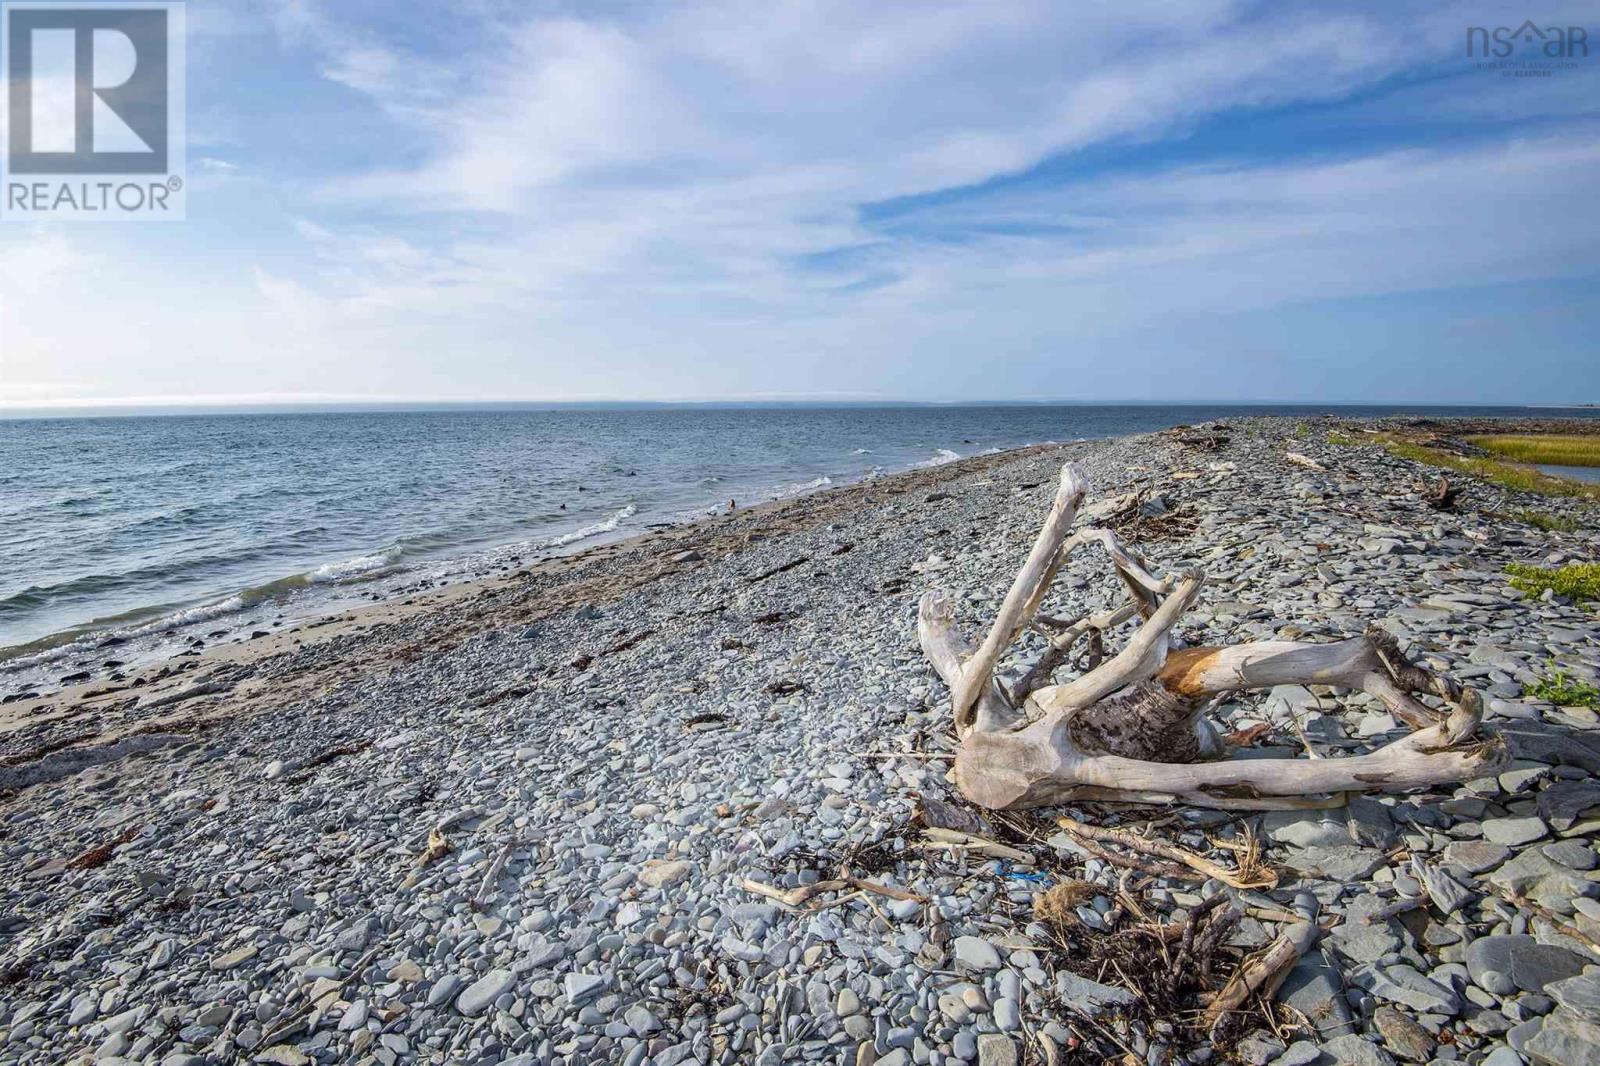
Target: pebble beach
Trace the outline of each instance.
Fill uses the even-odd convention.
[[[1193,1063],[1519,1066],[1600,1064],[1600,714],[1541,701],[1528,691],[1553,675],[1600,683],[1596,605],[1512,588],[1505,566],[1595,560],[1594,504],[1461,479],[1454,511],[1426,506],[1423,468],[1368,441],[1363,420],[1238,418],[1217,429],[1214,449],[1161,433],[985,454],[701,520],[483,580],[338,614],[321,622],[0,707],[0,1063],[199,1063],[838,1064]],[[1352,796],[1325,810],[1249,812],[1091,804],[987,818],[995,847],[941,845],[923,830],[927,803],[963,804],[951,782],[948,695],[916,645],[916,601],[928,587],[948,589],[969,637],[987,625],[1036,534],[1065,461],[1081,465],[1097,502],[1139,493],[1124,535],[1165,572],[1203,568],[1207,585],[1177,632],[1191,645],[1266,639],[1337,640],[1381,623],[1413,659],[1480,690],[1508,757],[1498,774],[1418,794]],[[1180,923],[1222,898],[1239,916],[1217,948],[1218,976],[1299,922],[1318,937],[1275,996],[1218,1036],[1196,1024],[1204,984],[1160,989],[1101,949],[1131,923]],[[1223,732],[1253,734],[1235,757],[1355,755],[1406,731],[1367,695],[1299,687],[1237,695],[1212,712]],[[1152,835],[1225,864],[1254,842],[1275,884],[1242,890],[1209,878],[1131,875],[1058,828],[1057,816]],[[1123,594],[1101,554],[1079,552],[1065,566],[1044,609],[1062,616],[1115,607]],[[1063,882],[1083,886],[1069,915],[1040,913],[1040,894]],[[1514,516],[1534,508],[1577,525],[1543,530]],[[1039,650],[1029,636],[1005,667]]]

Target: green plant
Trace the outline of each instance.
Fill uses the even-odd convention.
[[[1327,435],[1327,440],[1330,445],[1342,446],[1354,446],[1362,443],[1357,439],[1349,435],[1337,430],[1330,430]]]
[[[1393,455],[1431,466],[1481,478],[1510,489],[1554,496],[1600,498],[1600,485],[1579,483],[1547,475],[1532,467],[1493,459],[1459,456],[1412,442],[1392,439],[1384,442],[1385,448]]]
[[[1479,435],[1466,438],[1487,450],[1521,462],[1565,466],[1588,467],[1600,466],[1600,435],[1585,436],[1573,435]]]
[[[1311,429],[1306,423],[1298,423],[1294,429],[1293,434],[1296,439],[1302,440],[1307,438]]]
[[[1532,510],[1524,509],[1512,513],[1509,517],[1541,530],[1559,532],[1571,532],[1579,529],[1581,524],[1576,518]]]
[[[1511,563],[1505,569],[1511,577],[1510,585],[1531,595],[1539,595],[1547,589],[1553,590],[1555,594],[1579,601],[1600,599],[1600,563],[1574,563],[1555,569],[1543,568],[1527,564]]]
[[[1524,690],[1529,697],[1562,706],[1579,706],[1600,707],[1600,688],[1591,683],[1569,678],[1564,671],[1556,670],[1552,676],[1538,681]]]

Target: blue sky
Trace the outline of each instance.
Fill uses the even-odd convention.
[[[364,0],[194,0],[188,5],[189,203],[183,224],[0,225],[0,405],[130,402],[736,398],[1396,401],[1555,403],[1600,400],[1600,4],[1156,2],[1085,5],[1038,3],[407,3]],[[1464,55],[1467,26],[1517,25],[1530,13],[1543,25],[1590,27],[1595,54],[1541,78],[1507,78]]]

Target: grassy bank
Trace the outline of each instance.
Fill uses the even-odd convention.
[[[1462,456],[1413,442],[1390,439],[1382,444],[1391,454],[1430,466],[1480,478],[1507,488],[1546,495],[1600,499],[1600,486],[1575,482],[1545,474],[1532,466],[1490,458]]]
[[[1465,438],[1484,449],[1522,463],[1585,467],[1600,467],[1600,436],[1552,435],[1482,435]]]

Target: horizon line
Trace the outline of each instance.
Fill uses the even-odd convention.
[[[1326,399],[1196,398],[1174,399],[1134,398],[1004,398],[920,399],[852,394],[759,394],[742,396],[690,398],[535,398],[519,399],[359,397],[351,396],[289,397],[278,396],[138,397],[80,400],[0,401],[0,420],[55,416],[262,413],[367,410],[452,410],[611,407],[874,407],[1053,406],[1294,407],[1401,407],[1587,410],[1600,407],[1598,403],[1556,403],[1407,399]]]

